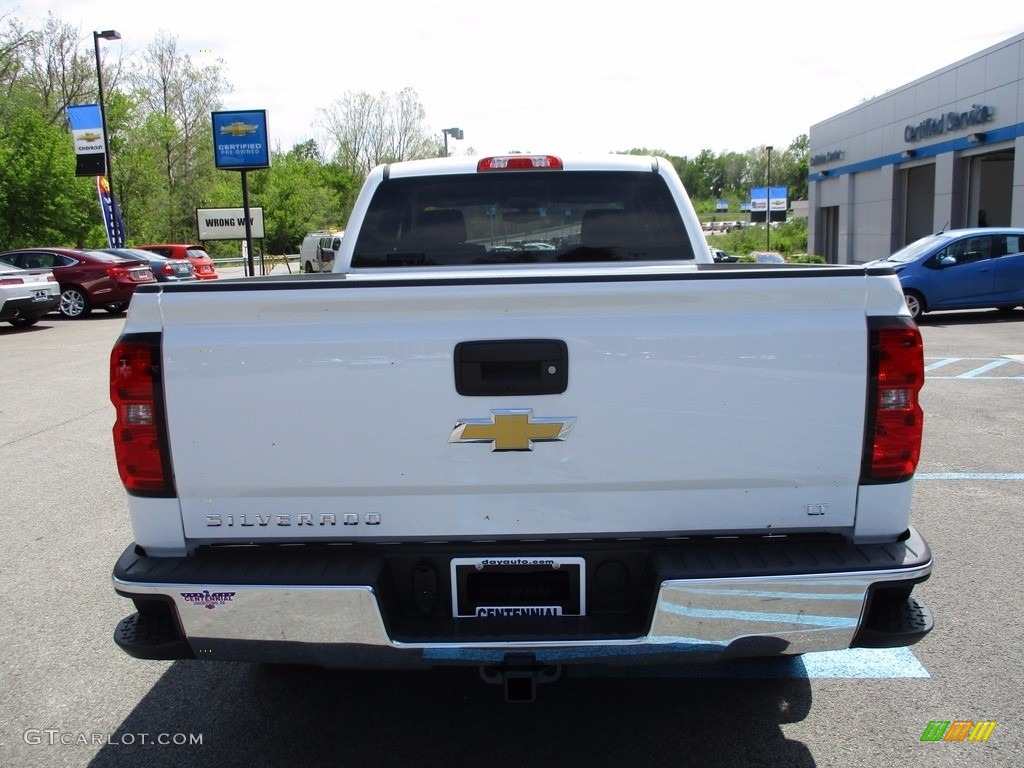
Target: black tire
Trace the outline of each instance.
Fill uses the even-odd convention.
[[[308,274],[309,274],[313,273],[313,269],[312,264],[311,262],[307,261],[304,266],[304,272]]]
[[[130,302],[123,302],[115,304],[109,304],[104,306],[105,311],[112,314],[122,314],[128,310]]]
[[[28,327],[34,325],[39,322],[40,318],[38,317],[17,317],[8,321],[13,327]]]
[[[62,286],[59,310],[62,317],[69,319],[80,319],[88,316],[92,309],[92,307],[84,290],[76,286],[70,285],[68,286]]]
[[[926,307],[924,299],[920,294],[915,291],[907,291],[905,294],[906,303],[911,316],[915,321],[920,319],[921,315],[926,311]]]

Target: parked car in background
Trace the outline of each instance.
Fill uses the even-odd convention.
[[[991,308],[1010,310],[1024,303],[1024,228],[997,228],[992,227],[950,230],[927,236],[908,245],[884,259],[869,264],[890,266],[896,271],[903,288],[909,311],[916,320],[922,313],[940,310]]]
[[[33,325],[46,314],[57,308],[60,302],[60,288],[51,270],[25,270],[4,262],[0,262],[0,321],[8,321],[12,326],[20,327]]]
[[[100,251],[89,251],[61,248],[29,248],[0,253],[0,261],[25,269],[50,269],[60,286],[59,312],[66,318],[75,319],[88,315],[93,308],[100,307],[111,313],[123,313],[127,308],[137,285],[156,282],[146,260],[131,260]]]
[[[187,259],[174,259],[155,252],[132,248],[114,248],[110,249],[100,249],[104,252],[135,260],[142,259],[147,261],[154,276],[158,282],[171,282],[192,281],[196,279],[192,262]]]
[[[712,247],[710,249],[713,259],[717,263],[731,263],[739,261],[739,257],[728,253],[720,248]]]
[[[774,252],[753,252],[752,255],[757,263],[783,264],[786,263],[785,259],[780,253]]]
[[[134,248],[157,253],[171,259],[186,259],[193,264],[195,277],[200,280],[217,279],[218,275],[212,260],[209,255],[201,245],[191,244],[152,244],[135,246]]]

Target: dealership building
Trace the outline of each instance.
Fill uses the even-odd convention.
[[[1016,164],[1018,149],[1024,161],[1024,38],[1021,34],[810,127],[809,222],[809,252],[823,256],[831,263],[861,263],[884,257],[917,238],[939,230],[972,226],[1024,226],[1024,162]]]

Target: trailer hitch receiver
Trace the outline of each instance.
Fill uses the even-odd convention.
[[[537,684],[553,682],[561,676],[561,666],[548,664],[538,663],[532,654],[507,654],[501,664],[480,666],[480,676],[486,683],[502,685],[506,702],[513,703],[530,703],[536,700]]]

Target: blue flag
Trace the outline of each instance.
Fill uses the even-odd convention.
[[[102,216],[108,239],[108,247],[115,248],[121,248],[125,246],[125,233],[119,205],[104,176],[97,176],[96,181]]]

